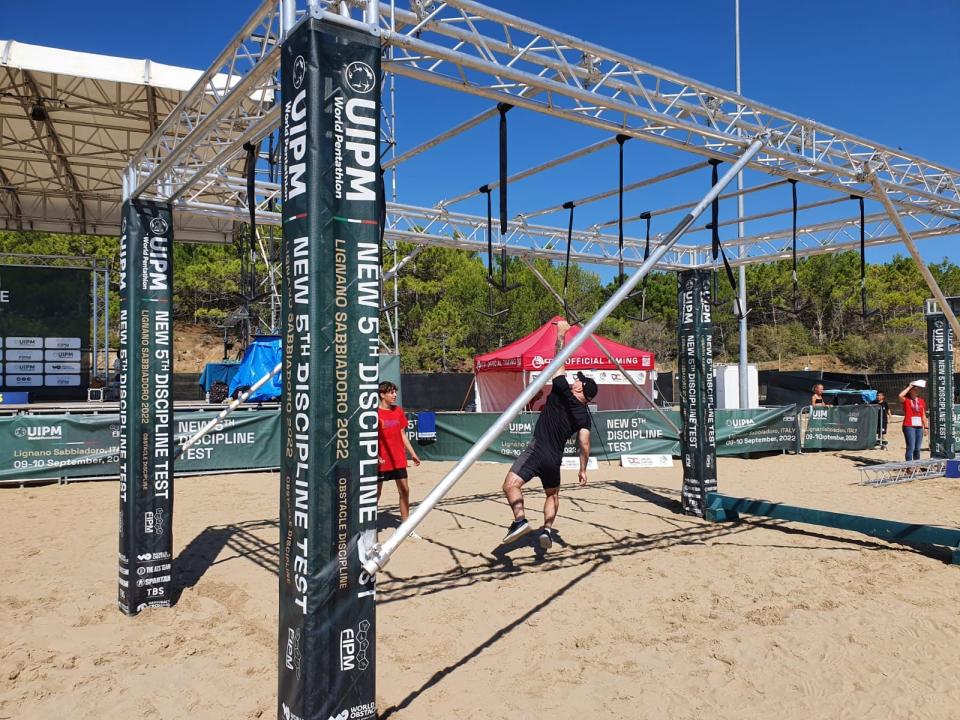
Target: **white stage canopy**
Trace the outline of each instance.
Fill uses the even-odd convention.
[[[202,74],[199,70],[171,66],[150,61],[98,55],[0,40],[0,229],[118,235],[121,199],[121,176],[135,154]],[[178,212],[175,216],[177,239],[218,242],[230,239],[233,222]],[[235,161],[238,176],[242,173],[243,159]]]

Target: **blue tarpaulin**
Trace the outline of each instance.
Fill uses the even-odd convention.
[[[269,373],[281,360],[282,350],[280,336],[257,336],[252,341],[245,352],[238,369],[230,383],[229,392],[232,398],[238,389],[243,390],[250,387],[258,380]],[[282,373],[278,373],[272,380],[263,386],[249,398],[247,402],[260,402],[278,399],[281,394],[282,383],[281,379]]]
[[[232,379],[239,367],[239,362],[235,361],[223,361],[207,363],[198,381],[204,392],[209,392],[214,382],[221,381],[225,383],[229,386]]]

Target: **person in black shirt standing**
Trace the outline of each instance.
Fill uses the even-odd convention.
[[[887,447],[888,443],[886,439],[889,418],[891,414],[884,392],[878,392],[874,404],[880,406],[880,446],[883,448]]]
[[[534,429],[534,437],[509,470],[503,484],[503,490],[513,512],[514,520],[502,542],[511,542],[530,532],[532,528],[525,517],[522,486],[534,477],[539,477],[546,495],[544,506],[544,525],[538,539],[540,546],[545,550],[553,546],[552,527],[557,514],[559,503],[560,469],[564,447],[569,437],[576,432],[580,448],[579,485],[587,483],[587,462],[590,450],[590,417],[586,404],[596,396],[598,388],[594,381],[579,372],[572,386],[567,382],[562,365],[553,376],[552,388]],[[557,353],[561,349],[570,326],[565,320],[557,323]]]

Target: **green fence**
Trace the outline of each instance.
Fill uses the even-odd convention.
[[[77,478],[119,475],[118,457],[120,433],[119,416],[104,415],[21,415],[0,419],[0,480],[28,480],[48,478]],[[279,459],[279,411],[266,411],[239,411],[225,419],[215,432],[203,438],[175,464],[178,473],[277,467]],[[181,442],[217,415],[215,411],[180,413],[174,419],[175,440]]]
[[[678,433],[654,410],[596,412],[592,414],[591,455],[601,460],[617,460],[623,454],[664,454],[679,457],[680,447]],[[793,405],[784,407],[741,410],[718,410],[716,415],[717,455],[739,455],[752,452],[795,451],[797,444],[796,411]],[[418,447],[418,453],[424,460],[459,460],[489,427],[497,416],[484,413],[438,413],[436,417],[437,441]],[[538,415],[534,413],[521,413],[481,456],[479,460],[505,462],[519,455],[531,438]],[[680,414],[676,411],[666,411],[667,415],[676,426],[680,425]],[[565,449],[565,455],[574,456],[578,453],[572,439]],[[411,419],[411,433],[416,433],[416,416]]]
[[[0,418],[0,481],[118,476],[119,417],[115,415],[23,415]],[[222,470],[276,468],[279,464],[279,415],[277,409],[236,412],[177,461],[176,471],[183,474]],[[679,438],[671,426],[654,410],[596,412],[593,416],[591,454],[601,460],[616,460],[623,454],[679,456]],[[725,456],[798,450],[798,414],[795,406],[741,410],[718,410],[716,415],[717,455]],[[811,416],[802,418],[805,425],[804,449],[866,449],[875,447],[878,413],[871,405],[820,408]],[[484,413],[438,413],[436,417],[437,441],[417,446],[423,460],[459,460],[498,416]],[[480,459],[485,461],[511,462],[530,441],[538,414],[524,413],[515,418]],[[194,433],[217,414],[211,411],[177,413],[174,429],[178,443]],[[960,406],[955,407],[954,431],[960,440]],[[415,438],[417,414],[411,414],[410,431]],[[667,411],[667,416],[679,426],[679,412]],[[566,448],[567,455],[577,455],[573,441]]]

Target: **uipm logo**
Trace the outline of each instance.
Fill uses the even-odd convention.
[[[18,428],[14,433],[19,437],[25,435],[28,440],[37,440],[62,439],[63,435],[61,426],[46,425],[44,426],[38,426],[22,428]],[[26,431],[21,436],[21,430]]]

